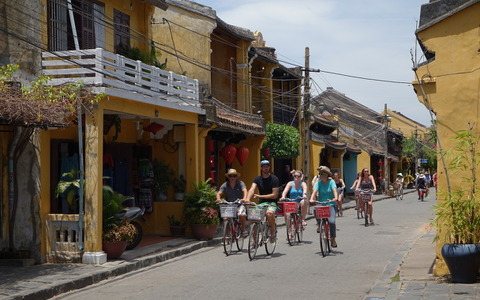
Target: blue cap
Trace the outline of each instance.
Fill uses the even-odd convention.
[[[267,160],[262,160],[260,163],[261,166],[266,165],[270,165],[270,162]]]

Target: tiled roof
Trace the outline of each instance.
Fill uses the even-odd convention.
[[[333,149],[342,150],[347,148],[347,143],[339,141],[336,137],[329,135],[325,135],[319,134],[312,132],[311,135],[313,141],[320,142],[325,144]]]
[[[262,136],[266,136],[266,127],[264,118],[258,115],[243,112],[230,107],[213,98],[210,99],[203,105],[206,111],[207,123],[216,125],[220,127],[219,129],[224,129],[229,131],[245,133],[251,135]]]
[[[253,32],[245,28],[240,27],[228,24],[219,18],[217,16],[216,20],[218,29],[222,29],[232,35],[239,39],[247,40],[251,40],[251,41],[255,40],[255,37]]]

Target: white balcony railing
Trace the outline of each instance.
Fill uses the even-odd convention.
[[[193,104],[199,103],[199,87],[198,80],[179,75],[141,62],[129,59],[123,56],[109,52],[101,48],[95,49],[48,52],[42,52],[42,62],[43,74],[48,75],[51,79],[50,84],[56,85],[78,81],[82,81],[86,85],[92,85],[118,88],[145,94],[154,97],[158,97],[160,93],[179,97],[184,100],[193,100]]]

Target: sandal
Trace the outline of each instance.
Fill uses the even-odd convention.
[[[337,246],[337,245],[336,241],[332,241],[331,243],[331,247],[334,248],[338,247]]]

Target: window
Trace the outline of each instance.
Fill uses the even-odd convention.
[[[114,41],[115,53],[122,53],[122,50],[130,48],[130,16],[121,12],[117,10],[114,10]]]
[[[80,49],[90,49],[98,47],[105,48],[104,11],[104,7],[103,3],[89,0],[72,0],[70,6],[67,0],[51,0],[48,2],[49,48],[50,51],[72,50],[77,48],[77,42]]]

